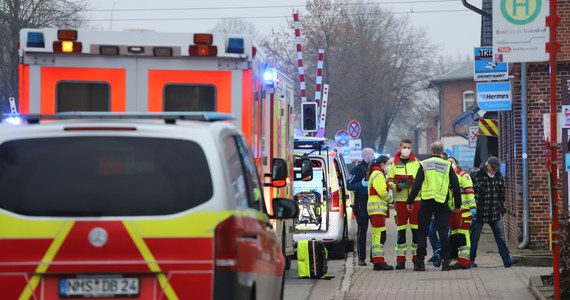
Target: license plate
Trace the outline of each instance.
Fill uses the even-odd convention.
[[[139,295],[139,278],[108,278],[90,277],[88,278],[68,278],[60,280],[59,291],[60,297],[88,297],[92,298],[97,297],[134,297]]]

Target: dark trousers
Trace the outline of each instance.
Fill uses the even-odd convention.
[[[356,217],[357,225],[357,244],[358,260],[366,261],[367,257],[366,250],[367,245],[366,241],[369,224],[369,216],[367,210],[366,204],[361,204],[357,203],[354,208],[354,212]]]
[[[427,254],[427,238],[432,215],[433,214],[435,218],[436,226],[441,245],[441,255],[442,259],[448,259],[449,257],[450,246],[449,235],[449,220],[451,211],[447,203],[441,203],[437,202],[433,199],[422,200],[418,216],[419,221],[418,238],[418,255],[422,260]]]

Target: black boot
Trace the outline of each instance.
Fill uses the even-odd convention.
[[[373,270],[378,271],[389,271],[394,269],[395,268],[391,265],[388,265],[388,264],[384,262],[385,263],[381,263],[375,264],[373,266]]]
[[[448,259],[443,259],[442,264],[442,269],[440,270],[445,271],[449,271],[451,270],[450,265],[450,260]]]
[[[418,256],[416,261],[414,263],[414,271],[425,271],[425,263],[424,261],[425,257],[423,256]]]
[[[401,269],[405,269],[405,262],[397,262],[395,269],[399,270]]]

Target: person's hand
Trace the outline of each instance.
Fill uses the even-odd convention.
[[[408,212],[411,212],[413,209],[413,204],[407,204],[407,208]]]
[[[362,186],[367,187],[368,187],[368,181],[365,181],[364,178],[361,182]]]
[[[476,208],[471,208],[470,211],[472,218],[473,219],[475,219],[475,217],[477,213],[477,212]]]
[[[402,190],[403,189],[409,186],[409,182],[402,182],[397,185],[398,189]]]

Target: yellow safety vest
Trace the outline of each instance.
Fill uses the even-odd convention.
[[[449,190],[450,181],[449,174],[451,163],[439,157],[431,157],[421,162],[424,174],[424,179],[421,191],[421,196],[422,200],[434,199],[440,203],[445,203]]]
[[[394,179],[396,175],[412,175],[415,179],[421,163],[417,160],[411,160],[406,163],[399,162],[397,163],[393,162],[387,175],[390,186],[393,192],[394,196],[394,200],[397,202],[406,202],[409,194],[410,194],[413,184],[410,184],[409,186],[398,191],[396,184],[394,183]],[[420,194],[415,198],[415,201],[421,201]]]
[[[387,186],[386,182],[386,178],[383,172],[376,170],[375,169],[370,176],[368,188],[368,195],[367,210],[369,215],[375,215],[379,214],[383,215],[387,215],[388,209],[388,204],[392,202],[392,197],[389,192]]]
[[[458,180],[460,187],[462,203],[461,208],[463,210],[468,210],[471,208],[476,208],[476,204],[474,195],[473,184],[471,177],[468,173],[462,171],[460,174],[457,174]],[[451,188],[449,192],[449,197],[452,201],[449,201],[449,206],[452,210],[454,208],[453,193]]]

